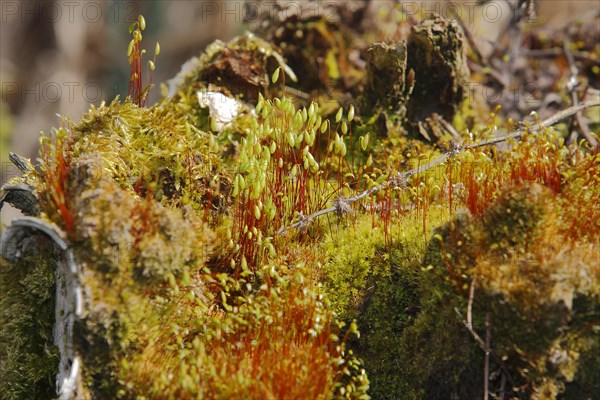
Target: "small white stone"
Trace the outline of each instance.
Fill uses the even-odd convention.
[[[243,105],[239,100],[227,96],[219,92],[207,91],[209,92],[198,91],[197,93],[199,106],[203,108],[209,108],[210,114],[215,121],[215,126],[218,131],[222,131],[226,125],[232,121],[239,114],[243,107]]]

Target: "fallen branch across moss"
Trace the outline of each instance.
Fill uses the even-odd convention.
[[[550,127],[560,121],[586,109],[594,107],[600,106],[600,99],[595,101],[583,103],[565,109],[542,121],[538,125],[521,127],[508,134],[491,139],[471,144],[465,146],[455,145],[448,151],[431,161],[425,164],[404,172],[400,172],[387,181],[364,191],[355,196],[347,198],[338,198],[335,205],[329,207],[318,211],[308,216],[299,215],[299,220],[291,225],[278,230],[277,235],[282,234],[291,229],[298,228],[305,228],[320,216],[335,212],[341,214],[346,207],[339,207],[340,203],[348,206],[377,192],[387,188],[393,188],[403,186],[407,181],[412,176],[428,170],[443,163],[448,159],[457,155],[466,150],[504,142],[513,139],[519,139],[525,132],[536,133],[543,129]]]

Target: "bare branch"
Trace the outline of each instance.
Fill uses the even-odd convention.
[[[455,308],[455,311],[465,327],[466,327],[469,332],[478,344],[483,351],[487,350],[486,349],[485,343],[484,341],[467,321],[463,317],[458,308]]]
[[[600,100],[595,100],[595,101],[584,103],[580,103],[579,105],[570,107],[555,114],[541,122],[537,125],[518,129],[509,134],[501,136],[485,141],[465,146],[465,149],[475,148],[498,143],[513,139],[519,138],[527,131],[534,133],[539,132],[539,130],[550,127],[560,121],[571,116],[580,111],[593,107],[600,106]]]
[[[579,103],[578,94],[574,91],[581,83],[578,78],[579,71],[575,63],[575,60],[566,40],[563,42],[563,50],[568,62],[571,74],[567,85],[567,89],[571,96],[572,104],[576,107]],[[575,120],[584,138],[589,142],[591,146],[595,147],[598,143],[592,135],[586,121],[583,116],[581,111],[575,112]],[[573,133],[572,137],[568,138],[573,142],[577,140],[577,135]]]
[[[551,58],[558,57],[564,54],[564,50],[556,48],[554,49],[539,49],[527,50],[521,53],[522,57],[537,58]],[[579,61],[591,63],[595,65],[600,65],[600,60],[596,58],[586,52],[572,52],[573,58]]]
[[[472,306],[474,298],[475,289],[476,283],[476,279],[477,277],[475,276],[472,281],[470,287],[469,294],[469,298],[467,308],[467,324],[469,329],[472,329]]]
[[[489,311],[486,313],[485,326],[486,330],[485,341],[485,347],[484,372],[484,393],[483,400],[488,400],[489,396],[489,374],[490,348],[491,336],[490,323],[491,315]]]
[[[501,371],[508,381],[512,388],[516,386],[516,385],[504,363],[501,357],[494,353],[488,343],[486,347],[486,341],[483,340],[472,327],[470,328],[467,322],[463,317],[459,309],[455,307],[454,309],[456,313],[466,328],[482,350],[483,350],[485,354],[492,358],[500,367]],[[487,331],[486,334],[487,337]],[[489,374],[489,368],[488,371]]]

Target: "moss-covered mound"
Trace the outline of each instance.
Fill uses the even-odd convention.
[[[186,398],[205,397],[228,398],[363,398],[369,383],[358,359],[344,349],[348,336],[357,330],[353,323],[346,328],[335,320],[317,284],[314,264],[275,250],[284,243],[273,240],[275,232],[295,220],[294,207],[310,212],[322,204],[316,194],[299,198],[295,179],[302,179],[305,192],[325,184],[310,148],[315,146],[315,136],[331,128],[317,116],[317,106],[297,111],[289,99],[264,100],[255,111],[264,116],[247,131],[238,153],[226,158],[212,134],[198,130],[168,100],[149,108],[138,107],[127,100],[93,108],[78,122],[67,121],[49,137],[42,137],[41,166],[18,179],[34,187],[42,221],[55,222],[68,238],[83,292],[83,310],[75,326],[74,349],[82,361],[81,382],[76,395],[94,398]],[[12,377],[6,388],[18,398],[37,385],[52,394],[56,361],[44,363],[44,370],[26,363],[27,375]],[[6,283],[7,321],[18,306],[38,309],[41,304],[52,304],[53,296],[33,290],[31,300],[17,298],[21,279]],[[30,336],[19,321],[19,336],[3,335],[5,343],[23,337],[51,353],[53,308],[42,326],[28,327],[45,340]],[[52,274],[45,263],[32,270],[18,270],[26,282],[37,283],[40,268]],[[24,344],[16,347],[15,357],[36,355],[40,350]],[[323,155],[322,163],[340,163]],[[46,289],[52,293],[54,281],[49,281]],[[14,360],[5,366],[14,373]]]
[[[435,17],[411,28],[411,35],[351,51],[348,43],[361,36],[361,30],[335,29],[346,20],[360,20],[366,9],[338,4],[335,19],[281,15],[284,26],[263,31],[279,48],[250,34],[215,44],[189,63],[171,83],[171,95],[152,107],[144,107],[147,91],[141,85],[141,33],[146,23],[141,17],[133,24],[131,97],[92,108],[77,121],[66,120],[42,140],[39,164],[10,155],[24,174],[0,190],[0,203],[14,203],[33,216],[13,225],[2,238],[0,309],[0,398],[169,399],[211,398],[222,399],[476,399],[590,399],[599,392],[600,266],[598,257],[600,232],[600,148],[591,140],[564,144],[572,132],[548,127],[576,111],[514,131],[512,121],[470,113],[478,105],[465,98],[464,42],[458,23]],[[306,67],[297,87],[312,93],[331,85],[346,92],[341,98],[327,93],[321,105],[287,86],[295,73],[286,64]],[[356,108],[349,104],[352,98],[365,100]],[[356,62],[362,50],[367,64]],[[317,54],[315,65],[303,65]],[[428,85],[426,75],[437,73]]]

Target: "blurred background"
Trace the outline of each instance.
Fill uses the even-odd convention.
[[[160,42],[161,53],[157,60],[153,83],[157,85],[150,94],[149,104],[153,104],[160,96],[159,85],[174,76],[186,60],[201,53],[205,47],[215,39],[228,40],[244,31],[244,0],[142,1],[124,1],[92,0],[88,1],[0,1],[0,77],[2,102],[0,108],[0,185],[19,173],[8,159],[8,152],[12,151],[34,161],[37,156],[40,131],[49,133],[52,127],[61,124],[57,114],[76,120],[93,104],[98,105],[103,101],[110,101],[119,94],[123,99],[127,94],[129,68],[126,51],[130,38],[128,27],[140,14],[144,15],[147,25],[142,43],[151,57],[156,41]],[[556,26],[565,24],[584,15],[597,13],[599,6],[597,0],[536,0],[538,13],[546,23]],[[401,1],[409,7],[419,7],[426,13],[443,11],[447,1]],[[499,19],[493,19],[493,23],[478,23],[477,34],[493,40],[503,26]],[[349,0],[369,3],[369,7],[376,8],[395,2],[389,0]],[[509,0],[493,0],[501,18]],[[5,224],[15,214],[5,206],[1,216]],[[267,8],[280,0],[253,1]],[[473,0],[469,2],[459,1],[453,4],[476,4]]]
[[[126,97],[129,74],[129,66],[126,53],[130,37],[128,26],[143,14],[148,25],[144,32],[143,45],[151,56],[157,39],[162,47],[153,80],[157,85],[175,75],[183,62],[192,56],[200,54],[205,46],[217,38],[228,40],[241,30],[241,1],[225,4],[221,1],[121,1],[96,0],[92,1],[1,1],[0,64],[2,91],[1,122],[1,161],[6,162],[8,149],[33,160],[37,157],[37,144],[40,131],[48,131],[59,123],[57,114],[77,120],[90,104],[99,105],[103,100],[110,101],[117,95]],[[4,169],[0,180],[0,184],[8,179],[13,171],[3,163]],[[156,86],[150,94],[150,105],[159,98],[160,91]],[[219,9],[226,6],[230,14],[221,18]]]
[[[161,46],[161,52],[157,60],[153,81],[156,85],[150,94],[149,104],[153,104],[160,96],[160,83],[172,78],[188,58],[200,54],[207,45],[218,38],[226,41],[242,31],[242,1],[231,2],[215,1],[121,1],[95,0],[87,1],[0,1],[0,73],[2,104],[0,110],[0,185],[19,173],[8,159],[8,152],[12,151],[34,161],[38,154],[38,141],[41,131],[49,133],[52,127],[60,125],[57,114],[77,121],[91,104],[98,105],[103,101],[110,101],[119,95],[123,98],[127,95],[130,66],[127,60],[127,48],[131,37],[127,28],[140,14],[144,15],[147,25],[142,42],[151,58],[157,40]],[[2,211],[2,221],[6,223],[14,214],[7,204]]]

